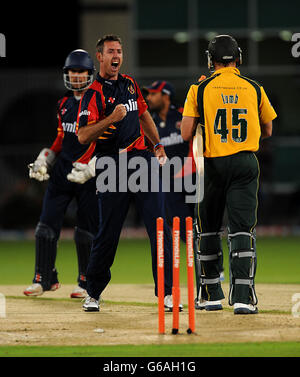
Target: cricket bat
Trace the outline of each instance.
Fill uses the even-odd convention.
[[[195,305],[196,309],[200,309],[200,289],[201,285],[200,283],[201,269],[199,249],[200,245],[199,244],[200,235],[199,231],[200,231],[197,225],[197,209],[199,208],[199,204],[202,200],[204,195],[204,168],[203,145],[203,139],[202,128],[200,124],[197,124],[196,131],[193,140],[193,154],[197,172],[198,177],[197,180],[198,180],[196,192],[196,197],[195,214],[193,228],[194,226],[194,255],[195,271],[196,281],[197,295],[195,301]]]
[[[196,128],[196,132],[193,139],[193,153],[194,159],[196,166],[197,171],[199,175],[200,179],[204,176],[204,167],[203,146],[203,139],[202,128],[200,124],[198,124]]]

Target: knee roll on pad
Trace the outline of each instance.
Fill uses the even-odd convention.
[[[56,235],[53,229],[46,224],[39,222],[35,230],[35,237],[38,237],[50,240],[55,240],[56,242]]]
[[[257,297],[255,292],[254,279],[256,271],[257,258],[256,255],[256,237],[255,232],[250,233],[246,232],[238,232],[236,233],[228,233],[229,259],[230,285],[229,298],[229,304],[232,305],[236,302],[250,303],[256,306],[257,302]]]

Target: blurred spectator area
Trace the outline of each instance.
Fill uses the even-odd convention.
[[[275,137],[271,139],[263,141],[261,149],[257,156],[260,163],[261,174],[260,179],[260,188],[258,193],[259,201],[259,225],[266,225],[283,224],[300,226],[300,172],[299,168],[300,146],[300,138],[293,138]],[[48,183],[29,179],[27,164],[32,162],[44,145],[38,144],[28,144],[17,148],[12,146],[1,147],[0,156],[1,183],[0,188],[0,229],[23,229],[35,227],[40,214],[43,196]],[[66,214],[64,227],[73,227],[75,223],[76,205],[72,202]],[[125,225],[136,226],[142,226],[141,220],[133,204]]]
[[[157,79],[171,81],[176,89],[175,101],[182,106],[188,89],[202,74],[209,75],[205,53],[209,39],[218,34],[233,34],[243,51],[243,64],[240,68],[242,74],[256,80],[263,85],[278,115],[274,123],[273,138],[261,142],[261,149],[257,156],[261,164],[259,222],[263,224],[283,224],[300,225],[300,132],[298,111],[300,94],[300,58],[292,57],[291,50],[294,43],[291,39],[294,33],[300,33],[299,0],[263,0],[241,0],[231,4],[216,0],[212,3],[195,0],[74,0],[63,2],[53,1],[46,18],[41,16],[44,12],[42,4],[21,4],[16,15],[13,9],[0,14],[1,33],[6,35],[7,58],[0,58],[0,86],[1,90],[0,113],[0,164],[1,174],[0,197],[0,228],[8,229],[34,227],[38,220],[46,184],[29,180],[27,164],[33,161],[41,149],[51,145],[56,135],[56,103],[65,91],[62,78],[62,67],[69,52],[76,48],[84,48],[94,57],[96,39],[107,33],[119,34],[123,40],[124,57],[123,72],[133,75],[141,86],[146,85]],[[65,227],[74,224],[75,207],[71,205],[65,220]],[[133,209],[128,221],[133,225],[139,224],[140,219]],[[99,65],[94,58],[97,71]],[[16,22],[9,22],[12,16]]]

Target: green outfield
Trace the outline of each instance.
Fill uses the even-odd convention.
[[[33,346],[18,346],[0,347],[0,357],[24,357],[28,356],[33,357],[97,357],[190,357],[300,357],[300,342],[265,342],[263,343],[228,343],[206,344],[160,345],[140,345],[136,346],[132,345],[104,346],[83,346],[85,347],[71,346],[58,347],[52,346],[47,347]]]
[[[4,357],[19,356],[49,356],[74,357],[91,356],[114,357],[134,356],[138,357],[147,356],[185,356],[189,357],[208,356],[222,357],[233,356],[260,356],[264,357],[277,356],[300,357],[300,342],[275,342],[222,343],[208,344],[166,344],[98,346],[65,346],[61,347],[49,346],[22,346],[18,345],[0,346],[0,356]],[[257,242],[258,256],[257,283],[272,284],[299,284],[300,292],[300,254],[299,249],[300,237],[260,237]],[[124,239],[120,242],[112,272],[111,284],[149,284],[153,283],[151,267],[151,261],[149,241],[140,239],[134,240]],[[0,285],[28,285],[32,281],[34,266],[34,241],[0,241]],[[77,275],[77,258],[73,241],[60,241],[59,244],[56,264],[59,274],[59,279],[62,284],[75,284]],[[185,256],[185,247],[182,243],[181,274],[181,280],[184,285],[186,281]],[[228,250],[224,239],[224,264],[226,280],[228,282]]]
[[[300,254],[299,249],[300,241],[300,237],[264,237],[257,240],[257,251],[258,265],[256,279],[256,283],[263,283],[300,284]],[[112,268],[112,278],[111,283],[142,284],[153,282],[152,276],[151,265],[150,245],[148,240],[138,239],[135,240],[125,239],[120,241],[114,264]],[[35,254],[34,253],[34,241],[0,241],[0,254],[1,258],[0,271],[0,284],[27,284],[31,282],[33,275]],[[76,281],[77,273],[77,261],[75,246],[72,241],[60,241],[57,254],[57,267],[60,282],[66,284],[71,284]],[[185,245],[181,244],[181,278],[184,283],[186,278],[185,269]],[[224,264],[225,274],[228,278],[228,253],[226,244],[224,240]]]

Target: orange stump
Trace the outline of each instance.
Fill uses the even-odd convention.
[[[158,300],[158,317],[159,315],[158,330],[159,334],[165,334],[165,322],[164,299],[164,227],[163,218],[159,217],[156,221],[157,251],[157,278]]]
[[[187,272],[188,294],[188,300],[189,322],[189,327],[187,331],[189,334],[195,332],[195,319],[194,296],[194,263],[193,240],[193,222],[192,217],[186,217],[186,245],[187,267]]]
[[[172,290],[173,302],[173,323],[172,334],[177,334],[179,329],[179,314],[180,292],[180,288],[179,284],[180,278],[180,217],[173,217],[173,229],[172,233],[173,245],[173,286]]]

